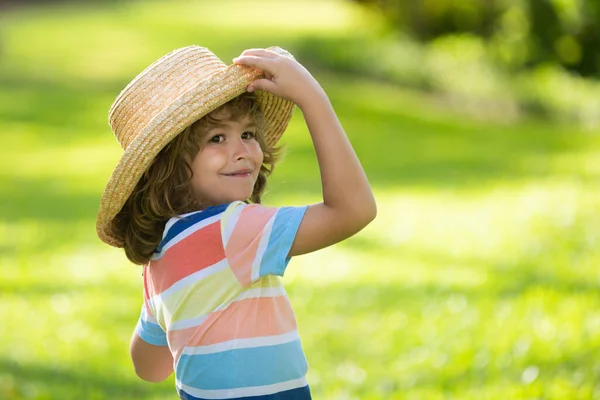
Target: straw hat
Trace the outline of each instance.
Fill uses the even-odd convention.
[[[122,248],[123,242],[117,239],[111,229],[111,222],[120,211],[146,169],[149,167],[160,150],[189,125],[246,91],[247,86],[255,80],[264,76],[260,70],[244,66],[225,64],[208,49],[197,46],[189,46],[174,51],[162,57],[148,67],[129,83],[116,99],[109,112],[109,123],[124,152],[113,172],[101,198],[96,227],[99,239],[113,246]],[[283,133],[293,113],[294,104],[264,91],[256,91],[256,97],[267,121],[266,142],[271,146],[277,142]],[[287,51],[272,46],[269,50],[288,57],[292,57]]]

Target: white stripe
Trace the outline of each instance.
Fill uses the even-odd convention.
[[[145,306],[143,306],[142,309],[142,318],[144,321],[152,323],[158,325],[158,321],[150,314],[147,311]]]
[[[239,215],[245,206],[242,202],[241,204],[237,205],[231,215],[228,215],[225,223],[225,227],[222,234],[223,243],[224,247],[227,247],[228,242],[235,227],[239,218]]]
[[[160,253],[156,253],[152,256],[151,260],[156,260],[161,258],[168,249],[197,231],[215,222],[220,218],[222,213],[215,215],[198,222],[182,231],[163,246]]]
[[[189,319],[177,321],[172,323],[168,328],[169,331],[179,330],[201,325],[208,317],[211,314],[205,314],[207,315],[203,315]]]
[[[307,385],[306,377],[296,379],[270,385],[218,390],[202,390],[193,388],[183,384],[179,381],[176,381],[177,388],[181,389],[192,396],[210,399],[226,399],[240,397],[267,395],[289,390],[303,387]]]
[[[262,232],[268,232],[268,234],[263,233],[261,237],[255,258],[253,262],[251,274],[251,281],[254,282],[258,280],[260,271],[260,264],[261,266],[263,256],[267,248],[270,238],[274,221],[276,217],[277,213],[275,213],[269,220],[265,225]]]
[[[281,296],[287,294],[281,285],[277,287],[261,288],[261,287],[249,289],[245,291],[229,302],[221,304],[212,311],[221,311],[225,309],[235,302],[246,299],[262,297],[265,298]],[[211,313],[188,319],[174,322],[169,326],[168,330],[179,330],[201,325],[206,320]]]
[[[280,286],[263,288],[264,287],[251,288],[241,293],[231,302],[239,301],[245,299],[255,298],[262,297],[276,297],[281,296],[286,294],[282,285],[278,285]],[[228,305],[224,306],[218,308],[222,309],[226,308]]]
[[[177,221],[181,220],[181,218],[177,217],[173,217],[168,220],[163,231],[162,239],[164,240],[168,232],[171,228]]]
[[[210,345],[190,347],[185,347],[182,352],[182,354],[193,355],[200,355],[217,353],[237,349],[253,348],[278,345],[293,342],[291,341],[299,340],[298,330],[295,330],[290,332],[278,335],[267,336],[248,338],[234,339],[227,341]]]
[[[171,313],[167,308],[162,306],[160,299],[152,298],[154,299],[150,299],[151,309],[154,314],[155,312],[155,316],[157,323],[162,329],[166,331],[166,327],[170,322],[172,317]],[[154,301],[159,301],[155,304]]]
[[[181,289],[198,281],[216,273],[225,269],[229,268],[228,261],[224,259],[211,266],[205,268],[201,270],[189,275],[181,279],[175,283],[167,289],[160,293],[152,297],[152,301],[158,300],[163,301],[171,295]]]
[[[170,218],[167,222],[164,229],[162,238],[164,239],[169,229],[177,222],[192,215],[197,213],[202,212],[201,210],[199,211],[195,211],[184,214],[182,214],[177,217]]]

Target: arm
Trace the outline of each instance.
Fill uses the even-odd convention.
[[[309,206],[299,228],[298,233],[290,251],[290,256],[306,253],[334,244],[357,233],[376,217],[376,204],[369,183],[362,167],[326,95],[323,91],[299,106],[302,111],[314,145],[320,169],[323,198],[323,203]]]
[[[151,382],[160,382],[165,380],[173,371],[173,359],[168,346],[156,346],[148,343],[141,339],[136,330],[133,335],[130,345],[130,353],[136,374],[143,380]]]
[[[324,91],[308,71],[294,60],[267,50],[247,50],[234,62],[259,68],[265,71],[266,79],[257,80],[250,85],[249,91],[259,89],[268,91],[278,96],[295,102],[303,112],[315,149],[320,169],[323,195],[323,202],[309,206],[300,225],[289,254],[291,256],[307,253],[332,245],[357,233],[376,217],[376,204],[368,181],[360,163]]]

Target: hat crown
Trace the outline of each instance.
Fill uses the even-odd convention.
[[[121,147],[125,149],[131,144],[137,134],[165,108],[190,89],[227,67],[221,60],[208,49],[197,46],[188,46],[174,51],[162,57],[144,70],[118,95],[109,112],[109,123],[114,134]]]

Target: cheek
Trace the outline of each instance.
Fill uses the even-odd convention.
[[[195,171],[202,171],[208,169],[212,169],[218,166],[223,163],[224,156],[220,152],[215,150],[211,148],[204,148],[198,155],[195,159],[192,165]]]
[[[256,143],[254,147],[253,154],[253,159],[256,160],[256,164],[262,165],[263,159],[264,159],[264,155],[260,147],[260,145],[258,142],[254,142]]]
[[[196,158],[192,161],[191,166],[193,172],[192,183],[195,188],[199,188],[203,186],[203,184],[210,180],[211,171],[215,170],[216,166],[217,158],[210,150],[204,150],[196,156]]]

